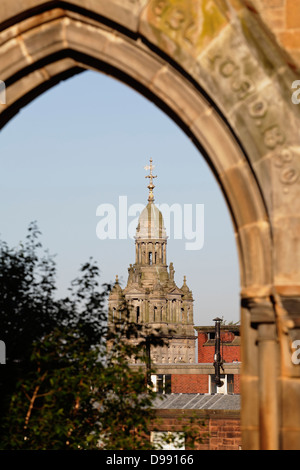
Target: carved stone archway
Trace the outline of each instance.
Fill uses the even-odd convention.
[[[299,139],[300,117],[298,108],[291,102],[291,83],[298,78],[288,57],[246,2],[238,0],[83,0],[58,1],[28,0],[19,1],[3,0],[0,13],[0,78],[7,86],[7,102],[0,107],[0,124],[1,128],[26,104],[61,80],[87,69],[99,70],[126,82],[154,102],[177,122],[204,155],[219,183],[228,204],[235,231],[240,263],[241,283],[242,357],[242,425],[244,449],[300,449],[300,368],[292,362],[293,342],[300,334],[300,256]]]

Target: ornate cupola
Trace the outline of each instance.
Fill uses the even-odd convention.
[[[153,288],[158,282],[164,284],[168,281],[167,260],[166,249],[167,241],[167,237],[162,214],[154,203],[154,199],[153,188],[154,190],[153,178],[158,177],[153,175],[153,170],[152,159],[150,159],[150,165],[145,167],[146,170],[150,170],[150,174],[145,177],[151,179],[148,186],[149,192],[147,205],[140,214],[135,236],[136,256],[134,268],[140,275],[143,287]]]
[[[125,302],[130,312],[131,321],[141,324],[148,328],[159,329],[162,335],[170,337],[169,344],[155,351],[152,358],[155,363],[166,363],[183,362],[190,363],[195,361],[195,336],[193,328],[193,298],[192,293],[186,284],[185,278],[181,289],[175,284],[173,263],[170,263],[168,271],[167,258],[167,236],[162,213],[154,203],[153,185],[153,179],[158,177],[153,175],[154,166],[150,158],[150,164],[144,168],[150,173],[146,177],[149,181],[148,203],[141,213],[138,222],[135,238],[135,263],[128,268],[128,279],[126,287],[122,289],[117,281],[109,300],[110,319],[116,317],[116,306],[118,302]],[[170,336],[170,330],[174,332]]]

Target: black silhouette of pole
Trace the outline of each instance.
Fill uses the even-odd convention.
[[[220,324],[223,320],[218,317],[212,320],[215,322],[215,349],[214,360],[215,376],[215,380],[216,386],[220,387],[224,384],[222,380],[221,382],[220,371],[221,366],[223,369],[223,363],[220,351]]]

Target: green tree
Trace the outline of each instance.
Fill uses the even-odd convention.
[[[134,450],[154,448],[149,438],[149,428],[155,424],[155,411],[152,406],[156,394],[149,384],[146,375],[152,372],[147,365],[146,345],[163,344],[158,332],[151,333],[137,325],[128,321],[129,315],[126,303],[123,307],[122,319],[114,324],[114,329],[107,327],[107,299],[111,285],[99,286],[100,271],[96,263],[91,259],[81,267],[79,275],[71,284],[68,297],[61,299],[55,299],[55,286],[56,266],[53,257],[42,249],[36,224],[31,224],[25,244],[13,249],[0,242],[0,304],[1,324],[0,339],[5,341],[7,348],[7,364],[1,368],[0,390],[1,398],[0,448],[42,450],[87,449]],[[133,372],[127,360],[133,357],[146,367]],[[186,429],[190,441],[197,439],[195,433]],[[138,342],[132,343],[129,338],[139,338]],[[168,435],[166,439],[170,442],[173,438]]]
[[[151,448],[148,436],[150,422],[155,417],[151,406],[154,393],[146,388],[145,374],[141,371],[133,373],[126,360],[126,354],[134,352],[126,347],[123,351],[119,341],[117,350],[109,351],[109,359],[105,346],[90,347],[81,331],[67,327],[64,330],[56,330],[35,345],[32,356],[32,370],[18,382],[4,426],[6,430],[6,437],[2,441],[3,448],[44,450],[49,449],[146,449]]]
[[[149,426],[154,417],[152,401],[156,394],[148,387],[144,370],[133,373],[127,359],[134,356],[145,362],[145,341],[135,346],[123,339],[142,334],[135,325],[128,322],[126,306],[122,322],[116,324],[113,331],[107,329],[106,301],[110,289],[110,285],[103,285],[100,292],[99,283],[100,273],[97,265],[92,259],[81,267],[79,276],[71,284],[68,297],[56,300],[55,295],[55,283],[56,269],[54,258],[44,251],[39,240],[40,233],[35,223],[30,225],[26,242],[15,248],[10,248],[2,241],[0,245],[0,303],[1,325],[0,338],[5,341],[7,348],[7,363],[1,370],[0,388],[1,398],[0,445],[2,449],[150,449]],[[150,339],[153,344],[158,344],[154,334]]]

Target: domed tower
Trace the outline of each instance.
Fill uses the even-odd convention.
[[[195,363],[195,335],[193,325],[193,296],[186,283],[186,277],[181,289],[175,284],[173,263],[170,263],[168,271],[167,258],[167,237],[162,214],[154,203],[153,187],[153,179],[157,177],[152,173],[154,167],[150,159],[150,166],[144,167],[151,172],[145,177],[151,179],[148,186],[149,192],[148,203],[140,215],[135,236],[135,263],[128,268],[128,279],[126,287],[121,291],[118,283],[112,291],[109,300],[110,319],[116,316],[117,302],[125,302],[129,309],[131,321],[155,330],[159,329],[160,335],[167,338],[166,346],[155,347],[151,353],[153,363]]]

